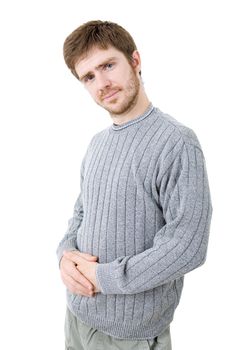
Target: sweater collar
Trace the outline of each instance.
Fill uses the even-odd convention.
[[[153,110],[154,110],[154,106],[150,103],[150,104],[144,113],[133,119],[125,123],[117,125],[118,124],[112,124],[112,129],[117,131],[120,130],[124,129],[139,122],[143,120],[150,115]]]

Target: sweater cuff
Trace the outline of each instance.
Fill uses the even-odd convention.
[[[96,273],[96,277],[98,285],[100,288],[102,293],[107,295],[108,294],[121,294],[123,293],[121,289],[119,287],[117,282],[118,282],[117,278],[115,271],[117,265],[118,265],[117,261],[114,261],[114,262],[102,264],[98,264],[97,266]]]
[[[62,256],[63,258],[63,253],[66,249],[68,251],[77,250],[76,243],[76,239],[71,239],[73,240],[68,240],[64,242],[63,243],[61,246],[59,246],[56,253],[57,253],[58,263],[59,261],[59,265],[60,267],[60,263]]]

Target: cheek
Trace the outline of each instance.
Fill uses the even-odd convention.
[[[96,90],[94,86],[90,86],[92,87],[87,88],[87,90],[91,97],[95,100],[97,97],[98,99],[98,95],[97,88]]]
[[[114,80],[116,84],[122,86],[124,88],[126,87],[128,82],[130,79],[131,75],[129,69],[125,69],[123,70],[118,74],[114,77]]]

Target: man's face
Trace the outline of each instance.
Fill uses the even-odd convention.
[[[86,57],[76,63],[75,68],[80,80],[87,89],[96,103],[108,111],[112,115],[120,115],[125,114],[131,110],[137,103],[140,89],[140,79],[138,73],[140,70],[140,61],[139,54],[135,51],[133,54],[132,66],[126,58],[123,53],[112,47],[105,50],[98,48],[93,48]]]

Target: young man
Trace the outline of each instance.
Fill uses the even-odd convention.
[[[171,350],[169,326],[181,296],[184,275],[205,262],[212,209],[204,157],[199,142],[193,131],[162,112],[150,103],[142,84],[140,55],[130,34],[120,26],[112,22],[91,21],[77,28],[64,42],[64,55],[66,63],[71,71],[89,92],[96,103],[108,111],[113,122],[110,127],[96,134],[92,139],[83,160],[81,168],[81,191],[74,208],[74,214],[69,223],[68,231],[60,243],[57,251],[62,279],[67,289],[66,349],[98,350],[125,349],[142,349]]]

